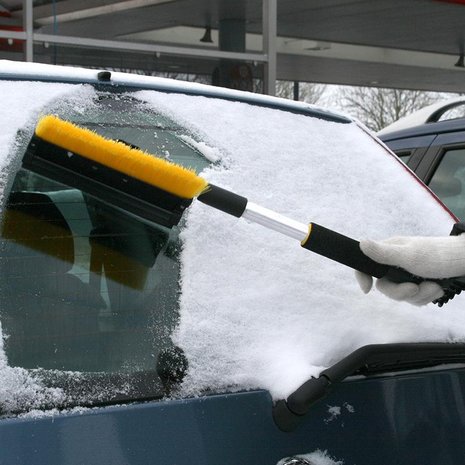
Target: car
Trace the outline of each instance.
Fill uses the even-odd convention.
[[[445,203],[458,219],[465,221],[465,118],[463,113],[465,102],[463,96],[457,98],[439,102],[424,108],[396,122],[380,131],[378,135],[383,142],[394,151],[421,180],[426,183],[439,198]]]
[[[456,296],[440,309],[434,303],[419,309],[373,292],[366,296],[359,289],[350,267],[337,262],[347,242],[357,256],[357,240],[364,237],[380,238],[398,234],[448,234],[456,219],[383,143],[355,120],[308,104],[222,88],[107,70],[0,61],[0,160],[2,172],[0,266],[0,464],[95,465],[189,464],[214,465],[432,464],[455,465],[464,457],[465,321],[461,296]],[[233,192],[250,214],[227,214],[190,197],[176,198],[156,184],[141,181],[143,175],[105,166],[101,159],[84,160],[80,151],[93,138],[97,152],[108,142],[133,157],[159,157],[165,170],[173,162],[208,180],[209,189]],[[312,241],[312,228],[338,239],[315,253],[298,246]],[[56,142],[43,138],[43,118],[67,128]],[[80,140],[77,148],[70,149],[64,141],[69,136]]]

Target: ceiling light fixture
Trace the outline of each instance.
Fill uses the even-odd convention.
[[[213,43],[212,37],[211,34],[211,26],[206,26],[205,32],[203,36],[200,40],[200,42],[207,43]]]
[[[314,43],[309,45],[309,46],[304,48],[304,50],[313,51],[325,51],[331,49],[331,44],[326,42],[315,41]]]

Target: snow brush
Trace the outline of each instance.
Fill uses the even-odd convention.
[[[126,143],[105,138],[92,131],[51,115],[40,119],[23,160],[24,167],[92,195],[115,207],[123,209],[144,218],[171,227],[178,223],[184,210],[189,206],[193,198],[233,216],[251,221],[300,241],[302,247],[330,259],[377,278],[385,277],[396,283],[408,282],[419,283],[426,280],[401,268],[381,264],[372,260],[361,251],[359,242],[315,223],[303,224],[249,201],[244,197],[209,183],[192,170],[156,157]],[[441,306],[465,289],[465,276],[456,278],[432,280],[438,283],[444,289],[444,295],[433,303]]]

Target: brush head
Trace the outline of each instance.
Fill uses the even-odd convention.
[[[185,199],[191,199],[198,196],[208,188],[208,182],[200,177],[192,170],[156,157],[141,150],[130,147],[124,143],[105,138],[88,129],[83,128],[52,115],[47,115],[40,119],[35,131],[36,136],[45,141],[74,153],[138,180]]]

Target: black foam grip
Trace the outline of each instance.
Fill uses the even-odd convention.
[[[210,184],[207,191],[198,196],[198,200],[212,207],[234,216],[240,218],[244,212],[248,203],[248,199],[244,197],[214,185]]]
[[[311,223],[311,230],[309,235],[302,244],[304,248],[362,272],[378,278],[385,276],[390,271],[391,267],[376,262],[369,258],[361,251],[359,242],[353,239],[319,225],[315,223]]]
[[[412,274],[401,268],[381,264],[372,260],[361,251],[359,242],[341,234],[312,222],[310,232],[307,238],[302,242],[302,246],[307,249],[359,271],[377,278],[384,277],[395,283],[412,282],[418,284],[426,279]],[[444,295],[432,303],[442,306],[454,297],[465,290],[465,276],[446,279],[434,279],[430,280],[439,284],[444,291]],[[465,229],[464,224],[457,224],[451,234],[455,235],[463,233]]]

